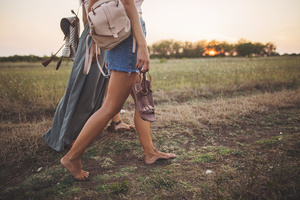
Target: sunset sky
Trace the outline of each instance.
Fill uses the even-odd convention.
[[[252,0],[250,1],[238,0],[145,0],[143,7],[143,17],[146,22],[148,45],[163,39],[172,39],[180,41],[189,41],[193,42],[201,40],[209,40],[226,41],[233,44],[242,38],[254,42],[272,42],[277,46],[277,50],[280,54],[287,53],[300,53],[300,0]],[[63,34],[59,27],[61,18],[71,16],[71,9],[77,11],[80,0],[0,0],[0,56],[23,55],[33,54],[38,56],[49,55],[57,50],[63,43]],[[79,16],[81,17],[82,13],[80,8]],[[81,22],[81,32],[84,26]]]

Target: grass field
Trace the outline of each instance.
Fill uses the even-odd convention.
[[[72,63],[65,62],[56,72],[54,64],[44,68],[40,63],[0,63],[0,132],[1,136],[0,143],[1,149],[0,156],[0,199],[300,199],[300,57],[274,57],[272,58],[229,58],[158,60],[151,60],[151,71],[157,120],[151,125],[154,145],[160,150],[177,154],[175,159],[166,161],[162,160],[147,166],[143,161],[143,151],[135,132],[113,133],[104,130],[85,152],[83,158],[83,168],[90,172],[90,180],[83,182],[74,181],[71,175],[59,165],[59,160],[67,151],[58,153],[50,149],[43,141],[42,136],[51,126],[56,107],[64,93]],[[127,111],[120,117],[127,123],[133,123],[133,101],[129,98],[123,108]]]

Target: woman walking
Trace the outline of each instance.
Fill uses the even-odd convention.
[[[101,73],[97,66],[96,62],[93,62],[90,73],[87,75],[83,74],[84,63],[85,63],[86,38],[90,31],[87,21],[87,16],[86,12],[88,4],[87,0],[82,7],[83,15],[82,13],[83,19],[84,29],[79,40],[79,44],[66,89],[65,93],[57,107],[51,128],[43,135],[44,141],[53,149],[57,151],[63,151],[65,147],[71,147],[89,117],[101,107],[106,90],[107,80]],[[113,117],[109,130],[114,131],[130,130],[135,128],[121,122],[120,113]],[[101,50],[99,61],[100,65],[104,67],[101,68],[106,72],[105,63],[105,52]],[[91,44],[91,38],[88,43]]]
[[[130,94],[132,94],[132,88],[136,81],[138,76],[138,71],[141,70],[144,72],[149,71],[150,67],[150,60],[148,52],[147,45],[144,35],[145,29],[145,24],[141,17],[141,5],[144,0],[123,0],[122,3],[131,22],[133,35],[125,40],[113,49],[106,52],[106,59],[110,73],[110,82],[108,86],[106,99],[102,107],[91,116],[83,128],[69,152],[61,159],[61,164],[66,167],[77,180],[84,180],[88,178],[89,173],[81,169],[81,156],[88,146],[106,126],[110,119],[120,111],[124,103]],[[175,157],[175,154],[169,153],[158,152],[153,145],[151,137],[150,127],[150,123],[142,119],[136,105],[134,117],[135,127],[144,150],[145,156],[145,162],[148,164],[154,163],[158,159],[167,159]],[[137,44],[137,51],[132,53],[133,36],[135,37]],[[90,0],[88,4],[88,11],[91,7],[97,0]]]

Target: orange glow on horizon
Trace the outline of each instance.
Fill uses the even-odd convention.
[[[212,50],[211,50],[207,53],[211,56],[215,56],[216,55],[216,51]]]

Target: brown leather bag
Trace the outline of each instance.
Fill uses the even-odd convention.
[[[148,71],[149,78],[150,80],[147,80],[147,76],[145,71],[145,73],[141,72],[136,82],[133,87],[134,96],[140,115],[143,120],[151,122],[155,121],[155,111],[152,93],[151,81],[151,76],[149,72]]]

